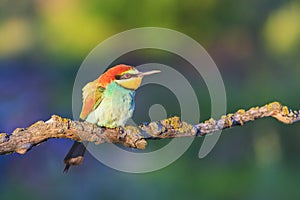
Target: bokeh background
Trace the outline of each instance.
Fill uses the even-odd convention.
[[[217,65],[222,75],[227,93],[228,112],[233,112],[241,108],[248,108],[277,100],[293,108],[299,108],[300,60],[300,2],[295,0],[254,0],[250,1],[218,0],[193,0],[129,1],[93,0],[89,1],[77,0],[34,0],[28,1],[0,0],[0,131],[9,133],[18,127],[25,127],[38,120],[46,120],[53,114],[72,118],[72,88],[78,68],[85,57],[98,43],[115,34],[135,27],[155,26],[173,29],[189,35],[200,43],[209,53]],[[155,172],[143,174],[126,174],[106,167],[88,154],[83,165],[74,168],[67,174],[62,173],[64,166],[62,160],[73,141],[63,139],[57,140],[53,139],[33,149],[25,155],[9,155],[0,157],[0,199],[109,199],[270,199],[300,199],[300,160],[299,156],[300,146],[299,124],[283,125],[273,119],[262,119],[246,125],[224,131],[216,146],[210,154],[202,160],[197,157],[203,138],[197,138],[185,154],[170,166]],[[131,55],[123,60],[128,63],[137,64],[162,60],[168,64],[179,64],[165,54],[144,52]],[[201,99],[201,121],[210,117],[210,101],[205,91]],[[151,141],[148,148],[159,148],[165,142],[159,141]],[[140,90],[138,107],[143,107],[143,94],[147,91]],[[176,114],[179,109],[175,106],[168,109],[168,115]],[[138,121],[148,120],[141,115],[134,117]],[[205,90],[205,84],[199,84],[200,91]]]

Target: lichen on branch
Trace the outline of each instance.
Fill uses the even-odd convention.
[[[286,106],[284,106],[277,102],[273,102],[260,107],[253,107],[246,111],[241,109],[234,113],[229,114],[222,116],[219,120],[210,119],[201,123],[194,125],[181,121],[179,117],[175,117],[148,123],[143,123],[137,127],[129,126],[114,129],[99,127],[91,123],[75,121],[54,115],[47,121],[39,121],[26,128],[18,128],[10,134],[4,133],[0,133],[0,155],[15,153],[24,154],[29,151],[32,147],[36,146],[46,141],[51,138],[67,138],[81,142],[84,141],[92,142],[96,144],[109,143],[118,143],[131,148],[145,149],[147,144],[146,140],[155,139],[202,136],[217,131],[236,126],[241,126],[250,121],[266,117],[271,117],[275,118],[281,122],[287,124],[292,124],[300,120],[299,110],[295,111],[290,109]]]

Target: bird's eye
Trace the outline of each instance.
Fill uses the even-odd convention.
[[[123,75],[122,74],[122,79],[127,79],[131,78],[131,75],[127,73]]]

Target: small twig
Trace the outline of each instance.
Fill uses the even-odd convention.
[[[0,155],[15,153],[24,154],[32,148],[32,147],[40,144],[51,138],[67,138],[78,141],[89,141],[97,144],[108,143],[120,143],[128,147],[141,149],[145,149],[147,144],[146,140],[155,139],[201,136],[220,130],[236,126],[241,126],[246,123],[253,120],[266,117],[273,117],[285,124],[291,124],[300,120],[300,111],[293,111],[286,106],[282,106],[279,102],[273,102],[261,107],[254,107],[246,111],[244,110],[238,110],[237,112],[223,116],[218,120],[210,119],[202,123],[195,125],[191,125],[185,122],[182,122],[179,117],[174,117],[154,122],[146,123],[141,124],[139,127],[127,126],[123,129],[112,129],[97,127],[96,125],[86,122],[75,121],[54,115],[47,121],[38,121],[26,129],[18,128],[11,134],[1,133],[0,136]]]

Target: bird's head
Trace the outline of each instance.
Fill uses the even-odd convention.
[[[142,79],[145,76],[161,72],[158,70],[154,70],[145,72],[141,72],[136,69],[135,67],[122,64],[113,67],[108,70],[103,74],[99,77],[99,81],[102,87],[105,87],[113,81],[120,85],[121,86],[128,89],[135,90],[141,85]]]

